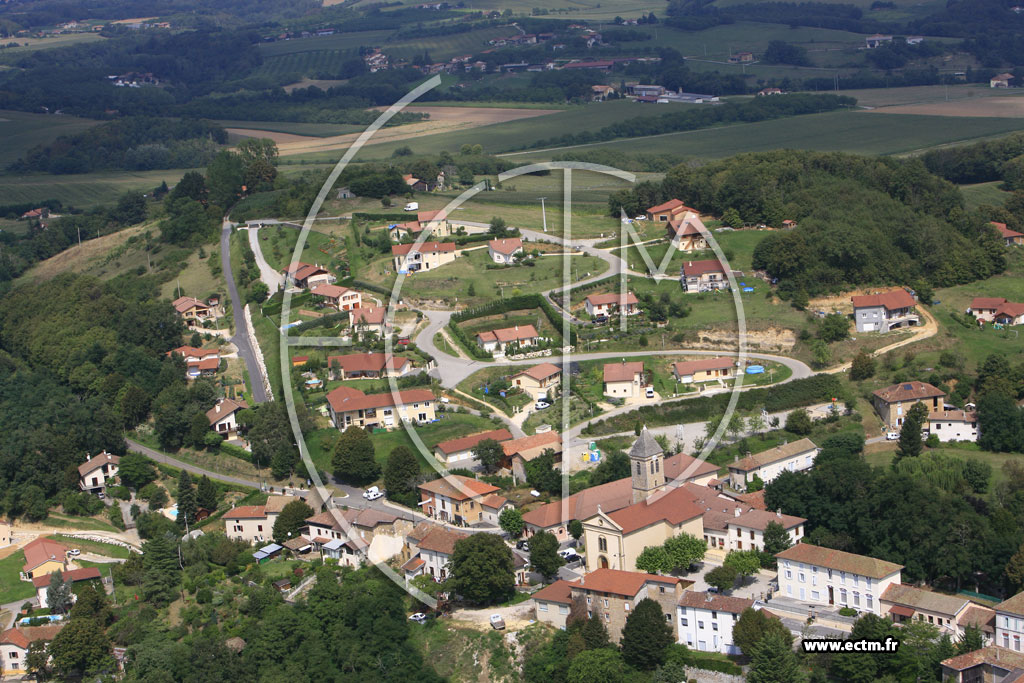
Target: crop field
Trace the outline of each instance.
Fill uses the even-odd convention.
[[[246,121],[228,120],[219,120],[214,122],[228,129],[238,129],[256,132],[280,133],[297,136],[316,137],[328,137],[362,131],[366,127],[350,124],[286,122]]]
[[[8,110],[0,110],[0,138],[4,141],[0,148],[0,169],[16,161],[30,149],[38,145],[48,144],[60,136],[77,133],[96,125],[98,121],[76,117],[37,114]],[[7,179],[0,175],[0,192]]]
[[[762,53],[772,40],[780,40],[805,47],[809,50],[816,50],[860,47],[864,45],[864,38],[862,34],[836,30],[808,27],[790,27],[786,25],[751,22],[738,22],[733,24],[721,25],[697,32],[689,32],[662,26],[646,29],[656,36],[650,41],[644,41],[641,45],[655,45],[661,47],[673,47],[688,56],[719,58],[727,57],[732,53],[743,51]],[[811,59],[817,61],[812,52]]]
[[[165,180],[169,186],[174,185],[189,169],[172,169],[155,171],[117,171],[72,175],[46,175],[0,176],[0,204],[34,202],[58,197],[65,205],[85,209],[100,205],[115,203],[122,194],[129,191],[148,192],[157,187]]]
[[[14,42],[18,43],[18,47],[8,47],[0,50],[0,63],[12,63],[29,53],[41,50],[65,47],[104,40],[98,33],[72,33],[39,38],[17,38]]]
[[[260,44],[259,49],[265,61],[284,55],[303,53],[331,51],[358,51],[359,46],[369,46],[382,45],[392,31],[384,28],[384,30],[344,33],[340,33],[329,36],[302,38]]]

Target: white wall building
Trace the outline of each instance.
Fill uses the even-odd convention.
[[[882,614],[881,596],[891,584],[901,584],[901,565],[869,557],[812,545],[807,543],[799,543],[775,555],[778,560],[778,580],[781,593],[787,597],[814,604],[849,607],[862,612],[868,612],[878,615]]]
[[[677,624],[678,642],[694,650],[732,654],[741,654],[740,649],[734,644],[732,635],[733,627],[743,611],[753,606],[753,600],[702,592],[685,591],[682,596],[677,607]]]
[[[995,606],[996,615],[995,634],[995,645],[1010,649],[1019,652],[1023,650],[1021,642],[1024,637],[1024,591]]]

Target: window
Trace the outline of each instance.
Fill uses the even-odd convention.
[[[749,535],[749,536],[752,541],[755,537],[755,532],[752,530],[750,530]]]
[[[605,616],[605,620],[606,622],[610,622],[610,617],[609,613],[606,612],[604,615]]]
[[[1015,651],[1020,651],[1020,636],[1018,635],[1014,635],[1013,640],[1014,645],[1013,646]]]
[[[718,631],[719,629],[718,623],[716,622],[712,622],[712,628],[714,631]]]
[[[792,571],[788,569],[787,569],[785,573],[787,579],[792,579]]]
[[[792,595],[792,586],[789,584],[787,584],[786,587],[786,591],[788,595]]]
[[[538,602],[538,610],[540,611],[547,612],[548,610],[548,604],[544,602]]]
[[[567,605],[560,605],[559,608],[559,614],[563,615],[568,614],[569,609]]]
[[[628,602],[624,603],[624,611],[626,611],[628,612],[630,608],[630,606]]]
[[[866,594],[866,605],[868,609],[872,609],[873,605],[873,598],[871,594]]]
[[[712,611],[711,614],[712,620],[717,619],[717,613],[716,611]]]
[[[1010,647],[1009,640],[1009,636],[1006,632],[1003,635],[1003,646],[1004,648],[1008,648]]]
[[[846,589],[841,589],[840,592],[840,601],[843,605],[847,604],[847,593]]]
[[[805,572],[799,572],[798,577],[799,582],[802,583],[806,583],[806,577],[804,573]]]
[[[818,591],[811,591],[811,598],[816,601],[820,600],[820,592]]]
[[[688,626],[688,619],[684,616],[682,617],[681,618],[681,624],[684,628]],[[1004,633],[1004,638],[1006,637]]]
[[[605,536],[600,536],[598,542],[599,551],[603,552],[607,552],[607,540]]]
[[[671,615],[670,613],[667,613],[665,614],[666,622],[671,622]]]
[[[606,609],[609,605],[608,600],[606,597],[603,601],[603,605]]]
[[[590,597],[588,594],[586,601],[588,606],[589,605],[590,605],[592,601],[591,595]]]
[[[704,629],[704,622],[701,620],[700,620],[697,622],[699,631]]]
[[[737,537],[741,537],[742,533],[741,529],[737,528],[736,531],[736,535]]]
[[[858,591],[854,591],[853,594],[853,602],[854,606],[860,606],[860,594]]]
[[[261,532],[263,531],[263,527],[262,525],[258,525],[257,528],[258,531]]]

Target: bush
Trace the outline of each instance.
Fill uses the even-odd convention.
[[[106,493],[114,498],[121,500],[130,500],[131,496],[129,489],[125,486],[107,486]]]
[[[111,523],[117,528],[121,530],[125,530],[126,526],[123,519],[120,507],[119,505],[112,505],[107,512]]]
[[[843,616],[852,617],[857,615],[857,611],[850,607],[843,607],[838,610],[839,614]]]
[[[224,442],[220,444],[219,450],[223,453],[230,456],[238,458],[251,463],[253,462],[252,453],[238,446]]]

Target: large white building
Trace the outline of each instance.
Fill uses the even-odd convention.
[[[753,607],[753,601],[745,598],[717,595],[712,593],[685,591],[680,599],[677,607],[678,641],[691,649],[729,654],[741,654],[740,650],[733,642],[733,627],[744,610]]]
[[[785,443],[765,451],[739,459],[729,465],[729,484],[738,491],[745,491],[756,475],[766,485],[784,471],[798,471],[811,468],[820,449],[809,439],[805,438],[789,443]]]
[[[901,565],[870,557],[817,546],[801,542],[775,555],[778,561],[778,580],[781,593],[787,597],[814,604],[848,607],[882,616],[881,596],[891,584],[901,584]]]
[[[1024,591],[995,606],[996,615],[995,634],[995,644],[1018,652],[1022,651],[1021,641],[1024,637]]]

